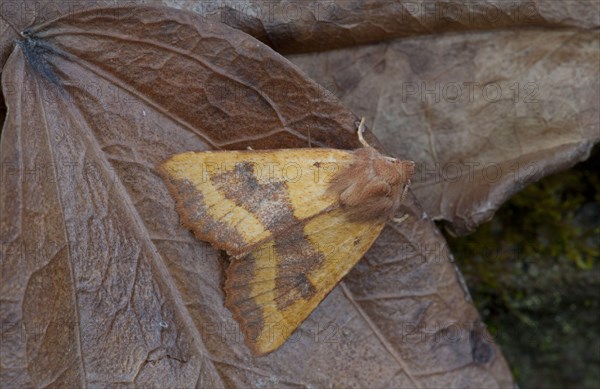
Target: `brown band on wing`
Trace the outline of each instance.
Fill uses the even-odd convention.
[[[235,169],[211,177],[211,181],[225,197],[235,202],[239,207],[243,208],[258,218],[265,228],[275,237],[282,228],[299,222],[294,216],[292,207],[284,181],[271,180],[266,182],[261,182],[255,175],[253,164],[248,162],[236,163]]]
[[[225,223],[218,222],[210,214],[202,192],[196,189],[194,185],[190,181],[183,179],[175,179],[165,174],[166,182],[169,189],[176,201],[176,206],[177,212],[180,216],[181,224],[185,227],[192,230],[199,240],[211,242],[214,247],[221,249],[227,246],[233,247],[229,251],[234,253],[247,244],[243,237],[237,232],[235,228]]]
[[[298,298],[309,299],[316,291],[315,287],[311,284],[306,275],[322,263],[323,257],[311,244],[303,233],[303,225],[294,215],[292,204],[289,199],[285,181],[279,181],[275,180],[263,182],[257,179],[252,163],[243,162],[236,164],[235,169],[211,177],[213,183],[225,197],[233,201],[239,206],[252,213],[275,238],[275,250],[278,258],[275,288],[276,302],[278,309],[282,310],[295,302]],[[238,289],[235,294],[249,295],[251,289],[246,290]],[[236,274],[246,266],[236,265]],[[251,261],[252,257],[244,257],[241,261]],[[244,281],[252,282],[253,275]]]
[[[257,304],[254,299],[247,296],[252,296],[252,284],[255,280],[255,268],[257,262],[252,253],[243,258],[237,259],[233,259],[226,272],[227,279],[226,284],[226,295],[225,304],[232,312],[234,317],[241,325],[245,338],[249,343],[254,342],[260,337],[264,327],[264,321],[263,308]]]
[[[277,303],[278,309],[282,310],[291,305],[300,298],[307,300],[311,298],[316,292],[316,288],[306,276],[323,264],[324,256],[311,243],[303,232],[304,224],[296,225],[283,236],[276,239],[276,249],[279,260],[276,283]]]

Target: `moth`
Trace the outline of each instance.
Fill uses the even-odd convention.
[[[324,298],[364,255],[389,220],[402,221],[393,217],[405,197],[414,171],[414,163],[382,155],[364,140],[364,117],[358,127],[358,138],[363,147],[353,151],[322,148],[189,152],[175,155],[161,164],[159,171],[175,200],[182,225],[193,231],[196,237],[229,254],[231,261],[226,271],[225,304],[240,325],[247,345],[255,355],[263,355],[278,349]]]

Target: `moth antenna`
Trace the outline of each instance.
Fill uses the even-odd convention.
[[[312,148],[311,142],[310,129],[309,127],[308,130],[308,147],[311,148]]]
[[[365,119],[364,115],[361,119],[359,126],[357,131],[360,143],[365,147],[371,147],[366,141],[363,136],[363,134],[365,131]]]

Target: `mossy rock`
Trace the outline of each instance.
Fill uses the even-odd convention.
[[[521,388],[556,387],[597,387],[600,380],[600,322],[599,318],[600,274],[599,270],[600,246],[600,180],[597,168],[600,164],[600,147],[596,146],[588,160],[563,173],[548,177],[526,188],[501,207],[492,221],[481,226],[472,235],[462,238],[446,237],[469,286],[475,302],[490,331],[502,348]]]

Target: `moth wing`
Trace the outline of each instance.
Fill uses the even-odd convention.
[[[246,342],[255,355],[263,355],[277,349],[309,315],[333,288],[362,257],[378,236],[385,223],[359,222],[348,221],[342,208],[318,215],[300,228],[283,237],[266,241],[260,247],[243,258],[233,259],[227,271],[227,279],[225,284],[226,298],[226,305],[233,313],[245,334]]]
[[[238,151],[190,152],[175,155],[161,165],[159,170],[176,202],[182,224],[193,231],[198,239],[209,242],[215,247],[226,251],[234,257],[240,257],[252,251],[264,242],[278,235],[335,205],[338,200],[325,192],[332,179],[338,171],[351,163],[353,152],[333,149],[284,149],[263,151],[258,150]]]

